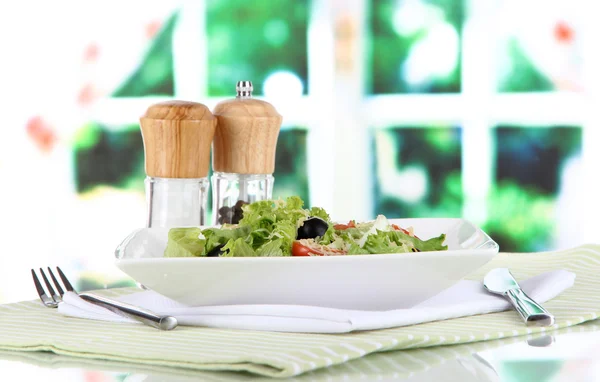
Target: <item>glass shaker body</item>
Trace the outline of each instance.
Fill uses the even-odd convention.
[[[274,181],[274,177],[270,174],[243,174],[219,172],[215,172],[212,177],[213,205],[213,222],[215,225],[228,224],[237,224],[242,217],[242,206],[252,202],[271,199]]]
[[[148,176],[145,180],[146,192],[146,199],[148,204],[147,227],[174,227],[197,226],[206,225],[207,200],[207,196],[209,184],[208,178],[170,178],[152,177]]]

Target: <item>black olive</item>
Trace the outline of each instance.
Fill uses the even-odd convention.
[[[238,200],[234,206],[230,207],[225,206],[221,207],[218,211],[219,216],[218,221],[219,224],[226,224],[224,223],[233,224],[238,224],[243,217],[243,213],[242,206],[249,203],[242,200]]]
[[[242,206],[248,204],[248,203],[242,200],[238,200],[235,205],[234,207],[237,209],[238,209],[242,210],[241,209]]]
[[[220,256],[225,252],[221,249],[225,246],[224,244],[220,244],[214,248],[209,252],[205,255],[208,257],[216,257]]]
[[[242,213],[238,213],[236,212],[233,216],[231,221],[233,225],[234,224],[238,224],[242,218]]]
[[[307,219],[303,223],[303,225],[298,228],[297,233],[297,239],[312,239],[324,236],[327,231],[329,227],[328,223],[322,219],[317,217],[312,217]]]

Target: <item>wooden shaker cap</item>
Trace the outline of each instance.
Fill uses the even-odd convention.
[[[261,100],[250,98],[252,84],[246,81],[238,83],[238,98],[228,100],[218,103],[213,112],[218,121],[213,144],[213,170],[219,172],[246,174],[273,174],[275,167],[275,154],[278,137],[282,121],[282,117],[270,103]],[[250,92],[240,98],[240,83],[250,84]]]
[[[152,177],[175,178],[202,178],[208,175],[210,156],[210,148],[214,136],[217,120],[205,105],[193,102],[175,100],[158,103],[150,106],[140,119],[140,123],[144,145],[146,174]]]

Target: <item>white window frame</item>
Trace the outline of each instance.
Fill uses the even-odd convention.
[[[597,48],[600,25],[593,17],[594,12],[587,12],[584,47],[584,77],[587,88],[584,94],[557,92],[497,93],[494,66],[498,54],[494,2],[466,0],[467,13],[462,32],[462,92],[454,94],[427,94],[367,95],[364,88],[366,72],[365,65],[368,43],[366,25],[368,0],[312,0],[308,33],[308,94],[300,99],[288,100],[270,100],[284,117],[284,126],[303,126],[308,130],[307,151],[310,204],[325,207],[336,220],[373,218],[373,176],[371,172],[373,156],[370,137],[371,130],[418,124],[445,123],[462,127],[462,178],[464,202],[462,216],[479,225],[487,220],[487,196],[494,183],[494,127],[500,124],[582,126],[583,132],[582,160],[585,176],[582,186],[581,212],[582,240],[587,242],[596,241],[600,204],[595,197],[600,194],[600,182],[593,176],[596,164],[600,164],[600,150],[596,145],[600,143],[600,52]],[[208,97],[205,20],[196,16],[205,14],[205,1],[187,0],[182,2],[181,15],[176,28],[173,47],[175,69],[175,98],[197,100],[212,107],[223,98]],[[94,108],[93,118],[111,125],[137,123],[136,116],[150,104],[165,99],[160,97],[105,99]],[[342,70],[336,60],[336,26],[342,18],[351,18],[353,27],[352,51],[353,65]],[[197,87],[181,86],[182,81],[198,83]],[[195,37],[192,45],[189,36]]]

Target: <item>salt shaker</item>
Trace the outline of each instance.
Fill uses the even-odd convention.
[[[213,144],[213,174],[212,178],[213,202],[213,224],[237,224],[242,217],[242,205],[271,198],[274,181],[275,154],[277,141],[282,121],[282,117],[270,103],[252,98],[252,83],[248,81],[241,81],[236,84],[237,98],[218,103],[213,112],[218,121]]]
[[[200,103],[181,101],[168,101],[151,105],[140,119],[140,123],[144,145],[146,180],[146,195],[148,206],[147,227],[180,227],[205,225],[206,221],[209,165],[211,144],[214,136],[217,120],[206,106]]]

